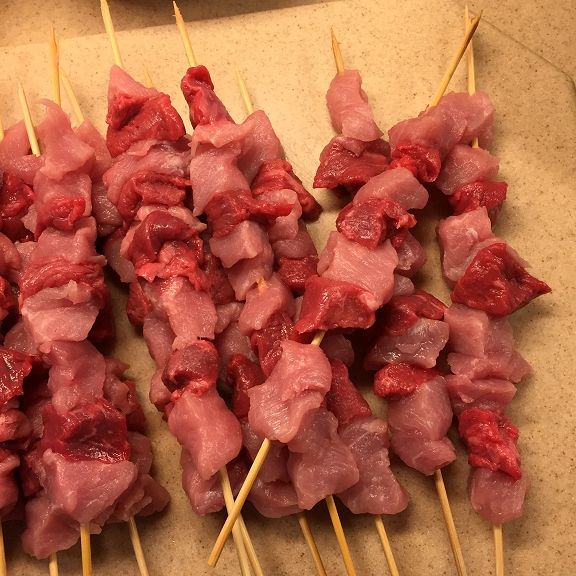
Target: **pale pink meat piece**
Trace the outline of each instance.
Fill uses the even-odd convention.
[[[193,136],[191,146],[194,156],[198,146],[208,144],[218,149],[235,145],[239,147],[238,166],[249,183],[253,180],[263,162],[276,159],[282,156],[282,148],[267,116],[262,110],[257,110],[248,116],[242,124],[227,122],[200,125],[196,127]]]
[[[288,472],[298,496],[298,505],[302,508],[308,510],[329,495],[339,493],[349,488],[357,483],[359,479],[359,471],[352,452],[337,434],[338,422],[335,416],[323,407],[306,415],[297,434],[288,444],[290,454],[288,460]]]
[[[8,128],[5,132],[4,139],[0,141],[0,170],[9,172],[22,180],[28,185],[32,185],[36,173],[44,165],[44,158],[35,156],[29,153],[30,147],[25,126],[23,120]]]
[[[21,537],[24,551],[40,560],[48,558],[52,553],[68,549],[75,545],[80,535],[80,524],[66,514],[59,508],[53,505],[46,494],[28,500],[26,507],[26,528]]]
[[[319,407],[331,385],[331,369],[327,358],[319,347],[309,344],[302,344],[288,340],[281,343],[282,353],[280,359],[265,382],[249,390],[250,404],[249,421],[254,432],[260,436],[286,443],[293,439],[298,432],[305,416]]]
[[[454,461],[456,457],[455,451],[453,446],[446,436],[452,422],[453,415],[449,398],[443,378],[439,376],[419,385],[413,393],[397,400],[389,400],[388,405],[388,420],[391,432],[391,448],[406,464],[427,475],[431,475],[438,469]]]
[[[102,395],[106,372],[106,362],[101,353],[88,341],[75,342],[57,341],[52,343],[49,353],[44,356],[44,360],[50,367],[48,382],[48,387],[52,394],[51,402],[58,413],[62,414],[73,408],[82,401],[87,401]]]
[[[182,446],[188,451],[196,469],[202,479],[207,480],[213,476],[221,468],[237,456],[242,446],[242,436],[239,422],[215,389],[211,388],[201,396],[195,395],[192,391],[185,389],[174,405],[168,416],[168,426],[171,432]]]
[[[71,127],[70,120],[67,114],[56,104],[48,100],[40,101],[46,109],[44,119],[37,125],[36,130],[43,150],[44,164],[39,171],[47,177],[57,181],[62,179],[65,174],[76,171],[86,172],[91,170],[95,157],[94,149],[75,134]]]
[[[209,293],[196,291],[187,279],[180,277],[175,277],[162,281],[160,292],[160,305],[169,320],[170,326],[176,337],[173,343],[173,349],[181,349],[201,338],[214,339],[217,316],[215,307]],[[183,310],[195,311],[193,314],[182,314]]]
[[[383,134],[376,124],[366,94],[362,89],[362,80],[360,74],[357,70],[345,70],[344,72],[336,74],[332,80],[326,95],[327,104],[333,126],[343,136],[367,142],[380,138]]]
[[[283,481],[265,482],[258,477],[255,482],[250,492],[249,500],[260,514],[267,518],[279,518],[298,513],[301,509],[298,504],[298,497],[295,489],[292,483]]]
[[[355,419],[338,432],[344,444],[351,450],[359,471],[359,482],[337,495],[353,514],[367,513],[372,514],[395,514],[400,512],[408,506],[409,498],[390,469],[388,428],[386,422],[374,416]]]
[[[234,291],[237,300],[242,301],[246,299],[247,292],[256,284],[262,280],[266,280],[271,277],[274,259],[274,255],[272,248],[268,242],[265,242],[263,251],[253,258],[240,261],[227,270],[228,279]]]
[[[99,313],[99,305],[95,303],[93,290],[87,286],[71,281],[67,284],[56,288],[46,288],[26,299],[21,311],[27,329],[38,346],[57,340],[75,341],[79,342],[86,339]]]
[[[219,238],[210,238],[209,243],[211,252],[220,260],[225,268],[230,268],[235,264],[242,260],[255,258],[264,252],[269,241],[265,231],[258,223],[249,220],[245,220],[240,223],[227,235]]]
[[[463,275],[470,262],[478,250],[497,240],[492,232],[491,221],[485,207],[480,207],[475,210],[446,218],[439,223],[437,231],[440,246],[443,254],[442,263],[444,276],[450,281],[455,282]]]
[[[134,265],[128,259],[121,255],[120,251],[123,240],[121,236],[114,235],[107,240],[105,244],[104,251],[107,261],[109,265],[119,277],[120,281],[124,283],[130,283],[136,281],[136,275]]]
[[[146,100],[160,93],[154,88],[148,88],[133,79],[130,75],[117,65],[113,65],[110,70],[107,98],[108,102],[108,107],[112,107],[115,103],[115,99],[142,100]]]
[[[506,318],[497,319],[489,316],[484,312],[453,304],[445,313],[445,321],[450,325],[450,338],[449,347],[452,351],[448,356],[448,362],[454,374],[467,376],[471,380],[493,378],[507,380],[517,383],[531,372],[530,364],[515,350],[514,340],[511,326]]]
[[[317,256],[317,251],[313,241],[304,222],[299,221],[298,226],[298,231],[295,237],[289,240],[281,240],[274,242],[273,246],[274,256],[278,259],[281,257],[300,259],[309,256]]]
[[[295,312],[295,305],[294,298],[292,294],[275,273],[266,281],[258,284],[247,292],[246,299],[246,303],[240,315],[238,323],[240,330],[243,334],[250,335],[253,331],[260,330],[265,327],[272,316],[279,311],[284,311],[292,318]]]
[[[498,173],[499,167],[499,162],[498,158],[492,155],[487,151],[480,148],[473,148],[469,145],[457,144],[447,156],[444,160],[441,171],[435,182],[437,188],[447,195],[451,195],[463,185],[475,182],[495,179]]]
[[[117,209],[112,202],[108,199],[106,189],[102,181],[99,180],[92,183],[92,213],[97,223],[98,236],[108,237],[118,228],[122,226],[123,221]]]
[[[452,92],[443,96],[441,100],[444,106],[451,107],[457,109],[464,115],[466,122],[466,127],[462,136],[459,142],[466,143],[470,143],[475,137],[479,138],[481,148],[487,149],[491,143],[493,118],[494,114],[494,107],[487,94],[481,91],[476,91],[472,96],[467,93],[456,93]]]
[[[163,367],[169,356],[172,350],[172,346],[175,338],[175,334],[171,328],[167,318],[164,318],[153,312],[145,317],[143,325],[143,335],[147,345],[150,354],[155,362],[157,367]]]
[[[469,494],[472,506],[484,519],[493,524],[502,524],[518,518],[522,515],[525,496],[528,486],[528,482],[525,476],[516,481],[506,474],[500,471],[494,472],[485,468],[475,468],[471,470],[469,481]]]
[[[165,385],[162,379],[163,367],[154,372],[150,382],[149,395],[150,402],[154,404],[159,411],[164,411],[166,407],[171,401],[171,397],[172,395],[170,391]]]
[[[221,369],[225,371],[229,361],[235,354],[241,354],[252,360],[257,360],[252,349],[249,338],[239,330],[238,323],[234,321],[218,336],[215,343],[219,353]]]
[[[427,191],[411,172],[405,168],[400,167],[389,170],[387,170],[372,178],[363,186],[358,191],[354,198],[354,202],[358,203],[372,198],[387,199],[393,200],[407,210],[414,209],[421,209],[425,207],[428,201],[429,196]]]
[[[249,190],[249,185],[244,175],[238,166],[238,160],[241,150],[239,144],[231,144],[223,148],[203,147],[197,151],[190,163],[190,170],[189,175],[193,192],[194,216],[202,214],[206,206],[216,193],[237,190]]]
[[[476,407],[493,411],[504,413],[507,407],[515,396],[517,389],[510,381],[496,378],[478,379],[472,380],[466,376],[462,375],[449,375],[445,378],[447,388],[451,401],[454,412],[457,416],[463,410],[470,408]]]
[[[449,327],[446,322],[425,318],[419,318],[416,322],[400,335],[382,334],[366,356],[366,364],[373,368],[378,368],[390,363],[406,362],[424,368],[434,368],[439,354],[444,349],[449,337]]]
[[[367,305],[373,310],[377,310],[391,298],[393,292],[394,280],[393,273],[399,261],[396,252],[388,240],[375,250],[371,250],[361,245],[347,239],[340,233],[333,231],[330,235],[325,248],[321,253],[318,264],[318,273],[323,277],[355,284],[368,291],[372,295]]]
[[[18,485],[14,476],[14,472],[18,467],[20,463],[20,459],[17,455],[6,450],[2,450],[2,459],[0,462],[0,520],[13,509],[17,502],[19,497],[19,492]]]
[[[321,343],[321,347],[329,360],[341,360],[345,365],[350,366],[354,363],[355,356],[352,344],[342,333],[333,330],[326,333]]]
[[[151,172],[182,177],[186,177],[188,173],[188,167],[190,160],[190,154],[188,150],[183,151],[171,144],[162,143],[154,146],[143,156],[139,151],[131,149],[115,158],[113,165],[106,172],[102,178],[107,190],[108,199],[115,205],[118,203],[122,189],[129,179],[140,172]]]
[[[90,177],[95,181],[101,180],[102,176],[110,167],[112,163],[112,158],[108,150],[105,139],[89,120],[84,120],[75,130],[76,135],[84,142],[93,149],[95,156]]]
[[[286,445],[276,442],[272,442],[270,450],[258,476],[264,482],[272,482],[276,481],[289,482],[290,480],[287,469],[288,451]],[[247,420],[241,420],[243,444],[251,459],[254,460],[262,444],[263,439],[253,432]]]
[[[221,334],[233,321],[238,321],[243,309],[243,303],[234,301],[216,306],[217,317],[217,321],[215,329],[216,334]]]
[[[422,267],[426,263],[427,257],[425,249],[422,245],[409,231],[405,230],[402,234],[403,240],[401,244],[396,248],[398,259],[398,264],[396,268],[396,272],[407,277],[413,277]]]
[[[42,459],[46,470],[46,490],[51,502],[60,507],[62,511],[80,523],[87,523],[97,518],[111,508],[118,499],[137,478],[137,467],[132,463],[126,460],[111,463],[94,460],[82,460],[76,461],[68,460],[63,456],[48,450],[43,453]]]

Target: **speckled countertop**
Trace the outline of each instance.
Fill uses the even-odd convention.
[[[548,281],[554,291],[511,317],[518,348],[534,367],[534,374],[523,382],[509,411],[521,431],[520,450],[531,485],[524,517],[505,527],[507,576],[574,576],[576,563],[575,493],[576,453],[574,410],[576,403],[576,277],[574,268],[575,236],[576,113],[574,82],[576,67],[573,47],[576,13],[575,2],[485,0],[470,5],[485,8],[484,20],[475,39],[477,85],[491,95],[497,111],[492,152],[501,159],[501,176],[510,183],[509,196],[495,230],[533,264],[532,273]],[[360,69],[378,121],[385,128],[424,109],[462,33],[462,2],[454,0],[335,0],[320,4],[303,0],[181,2],[199,60],[211,69],[220,96],[237,119],[245,114],[234,78],[235,67],[241,68],[256,105],[266,109],[299,176],[310,186],[320,151],[333,133],[323,97],[334,70],[328,39],[330,23],[338,31],[347,66]],[[111,54],[100,19],[98,0],[25,1],[0,3],[0,112],[7,126],[20,116],[15,96],[15,79],[21,79],[32,102],[50,93],[45,41],[52,20],[61,39],[62,63],[74,84],[86,116],[104,128],[106,83]],[[238,573],[232,546],[227,546],[217,570],[209,570],[204,562],[224,517],[220,515],[198,518],[191,511],[179,485],[179,449],[156,412],[147,405],[147,417],[156,457],[157,476],[172,494],[172,504],[165,514],[138,522],[153,576],[220,576]],[[177,88],[186,62],[173,23],[171,1],[112,1],[111,6],[126,67],[138,78],[146,62],[157,87],[169,92],[183,115],[186,106]],[[394,463],[394,468],[413,499],[408,511],[385,521],[403,576],[456,575],[432,480]],[[468,465],[460,447],[458,461],[445,470],[445,478],[470,576],[494,575],[491,529],[471,510],[466,492]],[[266,522],[247,510],[247,521],[267,576],[301,576],[314,571],[294,518]],[[126,526],[108,526],[93,542],[95,576],[137,576]],[[370,518],[341,513],[359,576],[387,574],[383,554]],[[129,362],[143,399],[154,368],[142,340],[125,320],[123,291],[114,289],[114,305],[119,324],[118,357]],[[430,257],[418,283],[446,301],[449,295],[440,275],[434,230],[442,209],[432,205],[419,215],[418,235]],[[325,508],[319,505],[309,516],[329,575],[345,574]],[[47,574],[47,564],[31,561],[22,554],[14,529],[5,526],[10,576],[39,576]],[[328,192],[315,192],[327,211],[310,229],[319,248],[334,225],[337,204]],[[59,555],[62,576],[79,574],[80,554],[77,547]],[[464,72],[459,69],[451,87],[464,89]],[[375,402],[376,412],[384,415],[384,402]]]

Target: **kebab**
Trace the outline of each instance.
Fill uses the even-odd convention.
[[[267,270],[268,279],[264,282],[260,281],[257,288],[249,290],[249,284],[260,279],[261,273],[252,275],[246,286],[242,286],[242,282],[236,284],[238,298],[247,298],[239,319],[239,324],[244,331],[255,332],[262,369],[269,374],[276,364],[280,350],[278,338],[275,334],[279,329],[283,340],[287,330],[284,322],[291,324],[290,318],[284,314],[280,321],[285,327],[278,327],[271,317],[276,310],[292,300],[287,289],[283,285],[276,274],[271,275]],[[267,201],[282,199],[275,190],[290,188],[293,192],[284,191],[292,195],[291,200],[292,233],[287,237],[281,236],[286,233],[288,214],[283,217],[284,230],[278,230],[278,219],[270,231],[270,236],[275,247],[282,242],[284,249],[295,233],[293,226],[302,211],[313,217],[312,210],[317,211],[318,206],[295,178],[287,172],[285,161],[278,160],[278,146],[274,145],[261,153],[250,152],[259,160],[265,159],[259,171],[264,174],[263,178],[255,177],[261,185],[260,193],[254,195]],[[207,72],[203,67],[196,67],[189,70],[182,83],[185,95],[191,107],[191,119],[196,128],[195,136],[202,134],[201,138],[205,136],[207,128],[219,118],[231,135],[234,130],[250,130],[249,123],[261,122],[258,131],[260,138],[267,132],[270,136],[264,138],[265,142],[278,142],[270,127],[269,123],[262,113],[253,115],[243,125],[225,124],[230,121],[228,114],[212,91],[213,87]],[[238,202],[238,197],[244,202],[240,194],[241,190],[227,200],[217,189],[226,189],[226,185],[221,182],[207,193],[205,182],[200,180],[217,153],[206,145],[211,154],[206,161],[206,153],[194,156],[191,167],[191,179],[195,196],[199,201],[195,203],[195,208],[205,203],[209,223],[214,235],[210,243],[214,253],[219,252],[226,259],[231,251],[220,250],[216,240],[223,236],[223,241],[232,228],[226,218],[231,214],[230,203]],[[263,179],[269,179],[272,166],[275,176],[282,182],[291,182],[291,185],[264,186]],[[247,356],[251,355],[248,340],[244,338],[244,350]],[[259,303],[266,302],[264,316],[258,314]],[[222,263],[234,268],[235,261],[228,259]],[[225,170],[212,168],[209,172],[221,174]],[[308,508],[313,503],[300,501],[301,505]],[[242,184],[244,190],[251,190],[245,180]],[[247,174],[248,180],[254,179],[255,168],[251,175]],[[250,140],[247,146],[256,147],[256,143]],[[301,200],[304,207],[301,209],[297,200]],[[202,170],[197,170],[196,164],[201,164]],[[208,194],[213,194],[214,198],[207,200]],[[242,182],[238,176],[234,182]],[[227,222],[224,226],[220,225],[222,221]],[[189,44],[189,40],[185,40],[185,46]],[[307,235],[306,231],[300,227],[303,233]],[[307,245],[313,245],[309,239]],[[234,250],[238,250],[236,242]],[[229,272],[229,278],[234,282]],[[247,198],[245,191],[242,195]],[[260,511],[265,512],[257,505]],[[226,207],[222,208],[222,202]]]
[[[36,446],[35,464],[39,465],[43,449],[49,444],[48,449],[56,461],[60,448],[73,452],[72,457],[79,456],[82,448],[75,435],[83,425],[97,424],[103,430],[107,430],[107,423],[117,430],[116,421],[120,426],[119,442],[122,443],[122,420],[127,414],[132,424],[144,419],[141,410],[132,400],[134,390],[118,377],[126,368],[113,363],[109,375],[100,374],[103,382],[98,383],[98,368],[108,369],[105,361],[88,342],[81,342],[83,336],[90,331],[93,339],[97,334],[92,332],[94,316],[98,311],[98,307],[105,299],[104,287],[101,278],[101,260],[96,255],[90,244],[94,227],[89,215],[83,216],[81,211],[67,213],[72,221],[65,219],[66,209],[79,204],[73,196],[66,198],[66,190],[61,183],[38,171],[35,179],[37,198],[34,206],[35,212],[26,223],[33,227],[35,218],[38,244],[29,243],[27,247],[32,249],[26,252],[27,261],[20,280],[23,320],[11,332],[11,336],[16,345],[41,345],[44,355],[43,359],[51,365],[49,386],[53,393],[50,405],[46,406],[40,418],[44,420],[44,435],[41,442],[45,446]],[[91,182],[89,175],[82,177],[82,167],[89,172],[92,164],[88,160],[94,151],[81,141],[70,129],[69,123],[60,110],[47,104],[49,109],[46,120],[40,125],[41,137],[45,138],[47,148],[41,170],[47,171],[51,169],[52,178],[57,167],[62,170],[61,179],[75,178],[74,169],[80,167],[78,180]],[[51,342],[48,334],[54,327],[54,319],[50,320],[42,311],[35,310],[31,302],[45,291],[58,290],[58,284],[63,278],[66,283],[66,267],[73,273],[74,283],[80,288],[77,294],[79,307],[69,306],[72,313],[72,322],[79,321],[81,334],[71,330],[65,337],[71,336],[77,342]],[[88,384],[93,390],[74,389],[73,379],[69,382],[65,382],[62,362],[66,362],[70,356],[80,352],[86,352],[84,359],[76,357],[75,370],[86,369],[86,360],[92,361],[95,375]],[[55,139],[50,140],[50,131],[60,129],[60,137],[68,143],[74,143],[73,147],[80,157],[64,160],[60,156],[60,166],[56,158]],[[78,420],[71,419],[66,426],[68,437],[50,440],[50,427],[60,430],[62,417],[57,408],[71,408]],[[125,390],[123,410],[114,415],[111,403],[101,397],[103,391],[105,396],[120,392],[123,386]],[[149,477],[148,488],[154,491],[159,507],[164,507],[167,502],[167,494]],[[138,508],[133,491],[131,506],[134,513],[148,506],[148,513],[153,511],[150,499]],[[33,548],[40,544],[36,536],[25,533],[25,543]],[[95,409],[101,409],[95,420],[90,419],[96,414],[90,414],[91,407],[89,397],[95,392]],[[66,321],[66,303],[55,313],[56,321]],[[85,301],[86,309],[82,309],[82,285],[87,284],[89,298]],[[42,279],[43,274],[49,268],[56,274],[51,280]],[[30,121],[30,129],[35,152],[39,155],[39,150]],[[83,265],[66,259],[87,257],[88,262]],[[30,119],[22,89],[20,94],[25,110],[25,115]],[[80,505],[71,514],[85,517]],[[92,437],[93,447],[87,446],[88,450],[94,450],[100,439]],[[76,252],[71,250],[67,236],[76,244]],[[56,257],[52,259],[48,251],[52,248],[56,248]],[[61,206],[61,210],[51,213],[54,203]],[[61,339],[65,334],[59,325],[59,331],[54,331]],[[41,497],[35,499],[32,508],[38,508]],[[66,467],[68,463],[58,462],[54,465]],[[58,199],[57,189],[61,187],[62,196]],[[49,492],[55,490],[55,484],[47,488]],[[55,384],[59,378],[64,388]],[[48,282],[48,286],[43,288],[41,282]],[[93,295],[96,299],[93,305],[90,300]],[[75,463],[70,463],[68,468],[75,467]],[[140,494],[139,498],[142,503],[144,494]],[[35,324],[41,324],[45,324],[36,329]],[[65,390],[72,383],[73,389]],[[63,446],[68,439],[69,447]],[[68,536],[70,540],[73,534],[69,531]],[[85,191],[87,186],[78,186]],[[89,190],[83,200],[89,205],[86,201]],[[70,541],[65,547],[70,546],[74,541]],[[125,496],[122,490],[118,494]],[[93,510],[86,514],[93,515]],[[90,287],[95,291],[90,293]],[[66,350],[71,347],[76,350]],[[49,300],[51,295],[46,294]]]
[[[468,449],[470,466],[469,493],[473,508],[493,526],[496,555],[496,575],[504,576],[502,525],[520,516],[527,487],[527,482],[521,470],[517,446],[518,430],[507,418],[506,409],[516,392],[515,385],[532,370],[528,364],[515,349],[511,326],[505,317],[533,297],[551,291],[546,284],[520,272],[525,289],[522,294],[507,295],[510,285],[498,294],[491,289],[485,298],[466,298],[466,290],[454,291],[452,295],[453,304],[448,311],[447,318],[451,328],[449,363],[453,375],[447,377],[448,387],[459,423],[458,430]],[[444,162],[437,181],[438,188],[445,194],[451,194],[449,198],[455,214],[439,224],[439,238],[448,254],[451,241],[445,233],[451,222],[475,215],[472,229],[479,230],[478,221],[489,231],[506,196],[507,183],[495,180],[498,170],[498,160],[480,148],[478,139],[474,139],[469,147],[455,148]],[[476,94],[474,68],[473,49],[471,44],[468,54],[468,92],[472,95]],[[499,241],[489,234],[483,243],[489,247]],[[473,326],[474,334],[463,330],[463,325]],[[480,248],[466,270],[484,249]],[[459,157],[465,159],[462,164],[456,165]],[[504,254],[514,254],[508,246]],[[468,9],[464,19],[468,27]]]
[[[110,85],[107,144],[116,160],[111,170],[104,176],[108,197],[117,207],[126,225],[112,240],[117,247],[113,262],[123,281],[131,281],[128,308],[129,320],[143,328],[144,336],[158,368],[151,385],[151,399],[166,415],[169,428],[183,446],[184,483],[189,486],[202,485],[207,495],[213,491],[213,481],[219,470],[238,456],[241,446],[240,426],[215,389],[218,372],[218,353],[213,344],[200,338],[214,339],[217,318],[214,303],[216,271],[208,268],[210,260],[204,256],[204,241],[199,235],[204,227],[184,206],[188,153],[184,135],[184,126],[167,96],[137,84],[117,65],[112,68]],[[239,524],[236,537],[243,573],[249,573],[248,557],[244,545],[242,532],[247,533]],[[102,2],[102,12],[118,63],[119,52],[107,6]],[[140,141],[146,145],[146,138],[154,138],[162,142],[148,147],[143,154],[130,152],[132,145]],[[195,508],[202,513],[219,509],[224,503],[221,495],[210,509]],[[181,308],[198,311],[198,316],[187,318],[180,313]],[[262,572],[248,540],[251,559],[258,574]],[[240,462],[230,464],[241,475],[242,467]],[[130,101],[136,102],[130,111],[121,105]],[[138,132],[137,126],[146,125],[147,132]]]

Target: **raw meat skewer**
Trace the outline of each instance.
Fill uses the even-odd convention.
[[[262,571],[253,546],[251,542],[245,525],[241,518],[234,530],[234,540],[239,557],[241,572],[247,575],[251,574],[250,568],[251,564],[257,576],[262,575]],[[122,62],[119,49],[109,8],[106,0],[101,0],[101,11],[105,26],[113,51],[116,65],[122,68]],[[226,505],[227,506],[233,502],[233,497],[226,467],[220,477]],[[148,81],[151,85],[151,80],[148,74]]]
[[[321,576],[326,574],[324,566],[306,516],[304,511],[297,514],[302,531],[311,553],[317,572]],[[197,63],[184,20],[176,2],[172,1],[177,25],[189,65],[192,67],[197,66]],[[253,113],[253,107],[246,87],[238,73],[239,87],[248,113]],[[341,523],[337,520],[341,530]]]

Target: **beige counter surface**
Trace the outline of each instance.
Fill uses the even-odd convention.
[[[520,449],[531,486],[523,518],[505,527],[507,576],[573,576],[576,563],[575,497],[572,483],[576,467],[575,408],[576,356],[573,346],[576,320],[574,194],[576,115],[570,36],[574,31],[574,6],[549,2],[490,2],[475,41],[478,87],[490,93],[497,110],[493,151],[501,160],[501,174],[509,183],[509,197],[495,230],[532,263],[532,273],[548,282],[555,291],[512,316],[519,351],[533,364],[534,374],[521,384],[509,414],[521,431]],[[340,37],[346,65],[360,70],[378,122],[385,129],[425,108],[463,31],[462,5],[452,0],[397,2],[339,1],[317,4],[296,0],[292,2],[223,2],[181,4],[188,19],[202,19],[189,25],[198,59],[211,69],[218,92],[237,119],[245,115],[233,76],[236,66],[242,71],[257,106],[267,111],[299,176],[310,187],[320,151],[333,134],[323,98],[334,71],[328,31],[332,24]],[[62,38],[60,54],[87,116],[104,128],[106,83],[112,55],[100,23],[98,1],[0,3],[0,111],[6,126],[20,117],[15,98],[15,79],[21,79],[32,101],[50,94],[46,46],[41,45],[49,19],[53,19]],[[139,523],[152,576],[238,574],[233,547],[227,546],[217,570],[208,569],[205,560],[224,518],[221,514],[200,519],[192,513],[179,485],[178,447],[158,415],[148,404],[146,410],[155,453],[157,477],[169,488],[173,502],[166,513]],[[146,63],[157,87],[171,94],[183,115],[186,107],[177,87],[187,64],[171,17],[171,3],[134,2],[111,3],[126,67],[139,79]],[[411,496],[412,504],[405,513],[385,520],[403,576],[456,574],[432,481],[395,462],[394,467]],[[267,576],[313,574],[313,568],[295,519],[264,520],[248,509],[247,521]],[[444,472],[470,576],[495,574],[491,530],[471,509],[466,492],[468,465],[460,447],[458,461]],[[93,540],[94,576],[137,575],[126,526],[111,526]],[[388,574],[371,518],[354,517],[340,508],[359,576]],[[130,363],[143,400],[153,368],[142,339],[125,321],[123,291],[115,288],[115,310],[119,325],[118,357]],[[434,228],[444,209],[434,203],[419,216],[418,235],[425,245],[430,259],[417,281],[448,302],[448,292],[440,276]],[[329,575],[345,574],[325,507],[320,504],[309,516]],[[31,561],[21,552],[14,528],[5,527],[10,575],[31,576],[47,574],[47,564]],[[327,211],[311,229],[318,247],[322,247],[336,216],[337,205],[328,192],[316,192]],[[59,555],[62,575],[80,574],[79,547]],[[464,70],[458,70],[451,88],[464,90]],[[383,402],[373,402],[378,414],[386,414]],[[250,11],[265,5],[279,9]],[[33,116],[41,117],[37,104]]]

